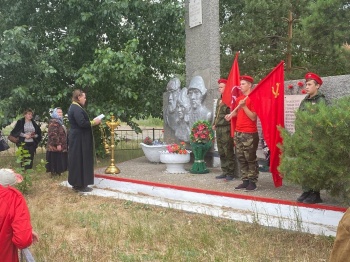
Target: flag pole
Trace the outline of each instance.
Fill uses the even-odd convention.
[[[227,121],[231,119],[233,114],[236,112],[237,112],[237,110],[242,106],[240,105],[239,105],[235,107],[233,111],[231,111],[231,113],[227,115],[227,118],[230,118],[227,120],[225,115],[225,118]],[[246,101],[248,97],[247,95],[242,101]]]

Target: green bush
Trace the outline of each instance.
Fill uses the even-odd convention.
[[[327,190],[332,196],[339,197],[345,202],[350,202],[350,112],[350,97],[346,97],[335,101],[332,105],[328,106],[322,104],[315,106],[310,104],[304,112],[298,111],[296,114],[295,129],[295,133],[291,134],[284,129],[280,129],[283,139],[281,163],[278,170],[284,175],[286,179],[295,183],[304,185],[310,188]]]

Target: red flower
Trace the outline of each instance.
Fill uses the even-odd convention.
[[[185,148],[186,143],[184,142],[180,142],[180,145],[179,145],[175,143],[168,145],[167,146],[167,150],[169,153],[180,154],[187,154],[188,152]]]
[[[289,85],[288,86],[289,89],[293,89],[293,85],[291,84]]]
[[[296,84],[300,87],[303,87],[304,85],[304,83],[300,81]]]
[[[203,129],[204,131],[205,127],[203,124],[199,124],[198,126],[198,130],[202,131]]]
[[[191,142],[200,143],[206,143],[212,140],[213,138],[213,131],[209,122],[205,120],[200,120],[196,122],[195,122],[191,130],[191,132],[190,136]]]
[[[306,94],[307,93],[305,89],[304,88],[301,92],[302,94]]]
[[[148,135],[143,141],[144,144],[148,145],[152,145],[153,141]]]

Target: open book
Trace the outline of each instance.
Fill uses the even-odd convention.
[[[103,114],[101,114],[96,117],[94,118],[96,119],[100,119],[100,120],[104,118],[106,116]]]

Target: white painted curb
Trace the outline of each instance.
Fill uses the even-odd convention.
[[[88,194],[127,200],[145,204],[155,205],[163,207],[176,209],[240,221],[252,223],[257,223],[261,225],[296,231],[329,236],[335,236],[338,223],[344,213],[343,212],[282,204],[270,203],[260,201],[223,196],[213,195],[202,193],[185,191],[171,188],[153,186],[107,179],[95,177],[95,181],[94,190]],[[62,185],[70,187],[66,180]]]

